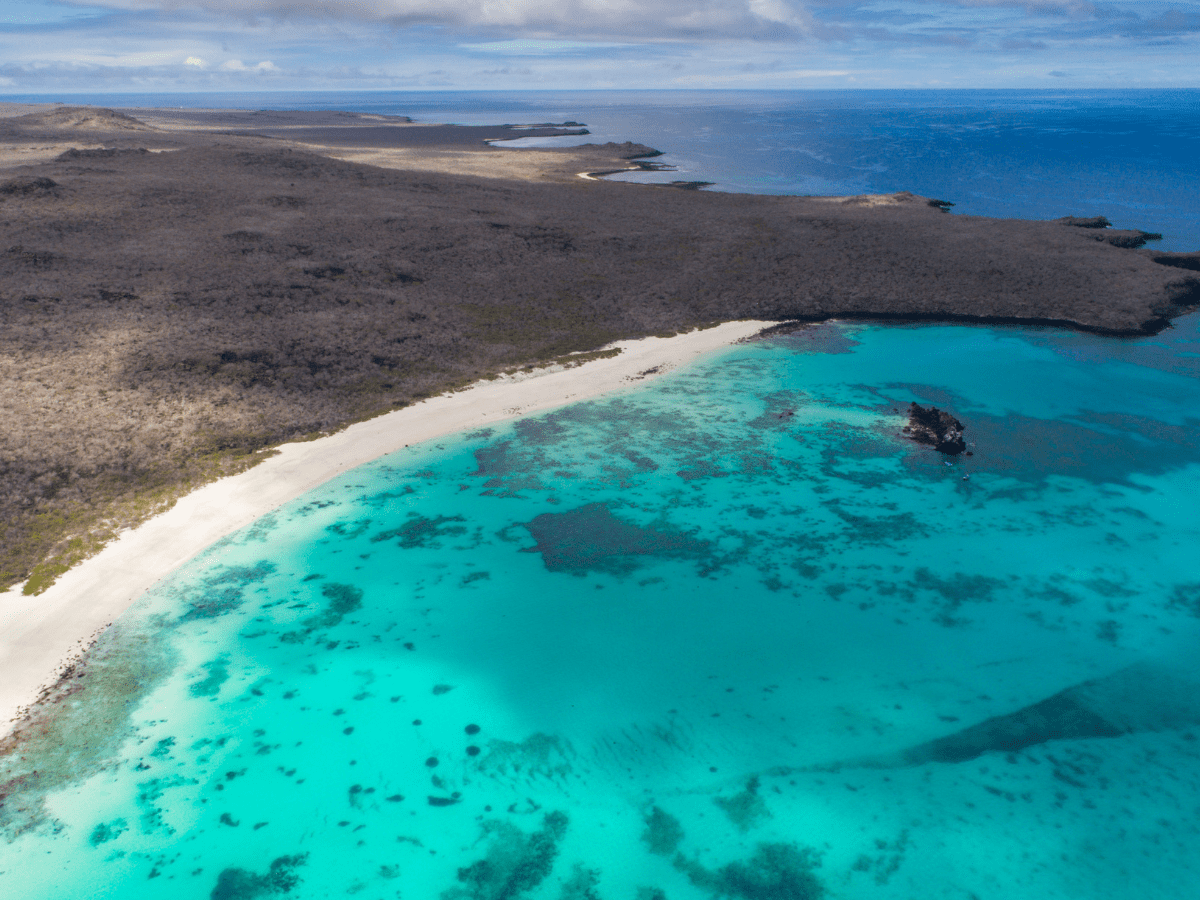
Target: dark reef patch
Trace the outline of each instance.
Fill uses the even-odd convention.
[[[223,654],[201,665],[206,673],[205,677],[189,685],[189,692],[193,697],[215,696],[228,678],[228,664],[229,660],[227,655]]]
[[[253,900],[260,897],[283,895],[292,891],[298,886],[300,879],[295,870],[306,862],[307,854],[299,854],[291,856],[281,856],[272,861],[267,872],[260,874],[236,867],[225,868],[219,875],[216,884],[210,894],[210,900]]]
[[[885,544],[891,541],[904,540],[926,536],[929,530],[912,512],[896,513],[890,515],[868,516],[857,515],[846,510],[840,501],[830,501],[823,504],[846,524],[845,537],[852,542],[870,544]]]
[[[467,529],[463,525],[452,524],[466,521],[462,516],[442,516],[426,517],[416,513],[409,513],[409,518],[405,523],[398,527],[380,532],[370,538],[371,542],[380,542],[395,539],[400,547],[406,549],[420,548],[437,549],[440,545],[437,539],[441,537],[460,536],[466,533]]]
[[[539,886],[551,873],[559,851],[559,845],[566,833],[569,821],[565,813],[555,811],[545,815],[541,828],[528,835],[509,823],[493,820],[482,823],[483,836],[490,839],[490,845],[484,858],[458,870],[457,877],[462,886],[450,888],[441,894],[442,900],[513,900],[528,894]]]
[[[744,832],[757,825],[762,818],[770,818],[771,814],[759,794],[760,781],[757,775],[749,778],[743,790],[730,797],[715,797],[714,802],[726,815],[739,831]]]
[[[719,477],[724,477],[729,474],[709,459],[696,457],[685,460],[684,467],[677,471],[676,475],[687,482]]]
[[[324,531],[347,540],[352,540],[362,535],[371,525],[373,521],[369,518],[363,518],[350,522],[337,522],[327,526]]]
[[[350,585],[334,583],[323,585],[321,593],[329,602],[326,609],[321,615],[305,620],[305,624],[313,628],[326,628],[335,626],[340,623],[344,616],[361,608],[363,594],[362,590]]]
[[[128,829],[128,822],[123,818],[118,818],[109,822],[97,824],[89,837],[89,844],[94,848],[117,838]]]
[[[363,594],[362,590],[352,585],[329,583],[322,586],[321,592],[328,602],[324,611],[318,614],[302,620],[303,630],[284,633],[280,638],[284,643],[300,643],[315,630],[333,627],[339,624],[345,616],[361,608]]]
[[[572,773],[572,764],[575,754],[570,744],[558,736],[538,732],[530,735],[522,741],[518,742],[495,739],[488,742],[486,754],[479,758],[478,767],[492,776],[519,776],[523,778],[542,777],[550,779],[561,779]]]
[[[141,812],[139,822],[142,834],[149,834],[161,830],[168,834],[174,834],[176,830],[163,819],[163,810],[158,803],[166,791],[178,787],[198,784],[197,780],[178,775],[147,780],[139,784],[135,801]]]
[[[1004,584],[1001,580],[988,576],[976,574],[969,575],[959,572],[944,577],[934,573],[926,567],[920,567],[914,573],[909,585],[912,589],[928,591],[938,595],[942,601],[936,619],[941,625],[950,626],[964,624],[965,620],[954,615],[964,604],[971,602],[991,602],[994,592]]]
[[[643,817],[645,826],[641,838],[651,854],[668,857],[674,854],[684,837],[684,831],[678,819],[657,806],[653,806]]]
[[[1170,597],[1169,605],[1174,608],[1183,610],[1195,617],[1200,618],[1200,582],[1175,584]]]
[[[735,861],[715,870],[708,869],[698,861],[677,854],[672,863],[693,885],[717,898],[733,900],[819,900],[827,894],[825,888],[813,872],[820,864],[820,855],[809,848],[802,848],[793,843],[760,843],[751,859],[744,861]]]
[[[238,587],[226,587],[222,589],[208,590],[188,602],[189,609],[179,620],[185,622],[198,619],[216,618],[239,608],[243,600],[243,590]]]
[[[540,552],[547,570],[581,575],[590,572],[604,572],[617,575],[627,575],[637,567],[639,555],[661,558],[701,558],[709,554],[709,544],[683,532],[660,527],[645,527],[632,524],[616,517],[606,503],[593,503],[562,513],[543,513],[524,525],[538,543],[525,552]]]
[[[513,441],[504,441],[475,451],[477,466],[474,476],[486,478],[484,486],[498,497],[517,497],[522,490],[546,490],[547,486],[537,474],[554,468],[552,461],[545,459],[533,448],[538,446],[537,437],[547,440],[552,436],[561,436],[562,427],[544,422],[544,416],[542,420],[520,420],[514,430],[532,442],[528,448],[524,445],[515,445]],[[527,423],[532,421],[544,427],[530,427]]]
[[[559,896],[559,900],[601,900],[595,888],[599,882],[599,870],[590,869],[577,862],[573,866],[571,875],[563,882]]]
[[[180,618],[180,622],[219,617],[240,607],[245,587],[262,581],[275,572],[276,565],[263,559],[251,567],[226,567],[218,573],[202,579],[203,587],[199,593],[188,595],[186,600],[187,610]]]

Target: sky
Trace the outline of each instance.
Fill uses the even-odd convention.
[[[524,90],[528,89],[1079,88],[1200,87],[1200,0],[0,0],[0,94],[313,90]]]

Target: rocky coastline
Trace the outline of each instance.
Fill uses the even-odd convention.
[[[4,323],[0,381],[6,418],[0,493],[0,588],[24,582],[37,590],[126,526],[153,514],[202,482],[247,467],[280,442],[323,433],[497,373],[599,348],[613,340],[676,332],[731,319],[816,321],[831,318],[1049,323],[1118,335],[1153,332],[1200,302],[1200,254],[1164,253],[1140,247],[1154,235],[1113,230],[1095,219],[1030,223],[946,214],[949,203],[905,193],[847,198],[755,196],[648,187],[579,176],[646,166],[656,151],[634,143],[514,151],[487,143],[531,134],[530,129],[416,125],[404,118],[354,114],[9,107],[0,126],[0,307]],[[577,122],[535,130],[537,134],[579,132]]]

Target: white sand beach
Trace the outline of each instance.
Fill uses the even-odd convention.
[[[127,532],[95,556],[60,577],[46,592],[25,597],[18,587],[0,595],[0,724],[0,736],[8,733],[30,707],[94,638],[141,595],[209,545],[342,472],[406,446],[606,394],[668,372],[716,350],[755,334],[774,323],[759,321],[736,321],[667,338],[650,338],[618,342],[619,354],[568,368],[557,366],[482,382],[358,424],[318,440],[280,445],[277,453],[246,472],[211,483],[180,500],[172,509]]]

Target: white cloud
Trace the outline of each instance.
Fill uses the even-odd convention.
[[[675,84],[682,87],[702,85],[709,86],[770,83],[786,85],[793,82],[832,78],[843,79],[856,74],[848,70],[831,70],[793,69],[791,70],[772,70],[757,72],[739,72],[724,74],[694,74],[674,79]]]
[[[266,74],[280,71],[278,67],[271,61],[262,61],[253,65],[247,65],[238,59],[230,59],[223,63],[218,67],[220,71],[231,72],[256,72]]]
[[[199,68],[204,68],[206,64],[205,60],[199,57],[194,56],[190,56],[185,60],[184,65]]]
[[[235,21],[259,19],[291,20],[320,18],[384,22],[398,26],[422,24],[441,25],[538,37],[634,37],[640,40],[692,38],[793,38],[807,31],[809,18],[801,0],[348,0],[129,0],[73,0],[77,4],[129,10],[159,10],[198,9]]]
[[[635,44],[589,41],[577,41],[542,39],[514,39],[508,40],[471,43],[462,43],[458,45],[461,49],[481,53],[498,54],[508,56],[550,56],[562,54],[589,53],[605,50],[625,49],[639,46]]]

